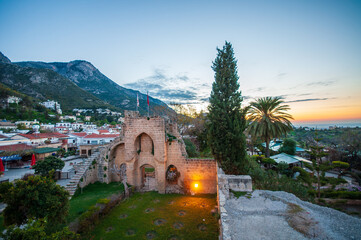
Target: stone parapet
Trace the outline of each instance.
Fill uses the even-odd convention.
[[[230,197],[230,190],[236,191],[247,192],[252,192],[252,178],[248,175],[226,175],[217,165],[217,195],[218,209],[220,216],[220,223],[219,221],[220,228],[220,235],[219,240],[232,240],[229,227],[229,218],[228,213],[225,207],[227,201]]]

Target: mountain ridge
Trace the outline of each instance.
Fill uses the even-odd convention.
[[[79,87],[71,81],[63,76],[49,69],[40,69],[28,67],[22,67],[5,60],[9,58],[4,57],[0,64],[0,82],[6,86],[17,91],[40,100],[40,101],[44,101],[48,99],[59,101],[63,110],[71,111],[74,108],[80,107],[83,108],[110,108],[114,110],[120,110],[118,109],[87,92]]]
[[[138,109],[142,115],[147,113],[147,95],[141,93],[141,92],[123,87],[113,81],[100,72],[93,64],[85,60],[76,60],[68,62],[49,62],[33,61],[15,62],[14,64],[24,67],[31,67],[41,69],[47,69],[52,70],[67,78],[84,90],[112,105],[125,110],[135,110],[137,101],[137,94],[139,98],[140,105]],[[153,97],[149,97],[151,112],[160,115],[164,114],[171,115],[176,114],[173,110],[169,108],[167,104]]]

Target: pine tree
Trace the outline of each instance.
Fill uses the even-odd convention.
[[[317,180],[317,197],[319,198],[321,197],[321,193],[320,189],[321,185],[321,179],[322,175],[324,177],[326,171],[332,169],[332,168],[333,167],[326,163],[322,163],[322,158],[328,154],[324,152],[324,148],[320,143],[321,139],[318,137],[318,133],[316,130],[314,139],[315,143],[313,146],[310,146],[311,150],[306,152],[310,153],[312,164],[313,165],[307,164],[304,165],[311,171],[315,176]]]
[[[241,108],[241,102],[243,101],[239,88],[236,61],[231,43],[226,42],[222,49],[217,48],[218,54],[213,64],[212,68],[215,72],[215,81],[212,87],[212,92],[210,97],[209,116],[208,114],[209,122],[208,126],[209,130],[209,140],[213,155],[225,173],[234,174],[244,173],[244,168],[246,156],[246,147],[245,137],[243,133],[246,124],[244,114]]]

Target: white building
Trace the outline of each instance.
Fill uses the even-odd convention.
[[[55,110],[58,114],[62,114],[62,112],[61,107],[59,103],[52,100],[48,100],[45,102],[39,103],[49,109]]]
[[[40,129],[45,130],[49,130],[53,131],[55,127],[55,124],[49,124],[51,123],[47,124],[42,124],[44,123],[40,124]]]
[[[83,143],[83,138],[88,134],[84,132],[80,132],[78,133],[70,133],[68,134],[70,138],[68,141],[68,142],[73,144],[77,147],[81,144]]]
[[[108,143],[112,142],[115,138],[119,136],[119,134],[101,134],[103,135],[97,134],[91,134],[83,137],[82,142],[81,144],[86,145],[99,145]]]
[[[17,105],[22,99],[21,98],[14,96],[9,96],[6,101],[7,101],[8,104],[16,103]]]
[[[18,126],[14,123],[7,121],[0,121],[0,129],[16,129],[17,127]]]
[[[66,115],[66,117],[65,115],[63,119],[68,120],[72,120],[76,121],[76,116]]]
[[[87,123],[83,125],[83,129],[87,131],[96,130],[97,129],[97,125],[91,123]]]
[[[27,128],[32,128],[33,125],[39,125],[39,120],[38,122],[35,118],[33,121],[18,121],[14,123],[17,125],[23,125]]]
[[[84,128],[84,123],[71,123],[71,126],[72,130],[79,130]]]
[[[71,123],[67,122],[59,122],[61,123],[56,123],[56,127],[65,127],[70,128],[71,127]]]

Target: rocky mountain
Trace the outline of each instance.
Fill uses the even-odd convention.
[[[11,63],[11,62],[6,56],[1,53],[3,52],[0,52],[0,63]]]
[[[0,82],[6,86],[17,91],[43,101],[49,99],[58,101],[60,103],[63,110],[71,110],[74,108],[108,108],[116,110],[120,110],[105,102],[79,87],[67,78],[50,69],[43,69],[28,67],[24,67],[10,63],[10,60],[1,54],[0,58],[2,59],[0,63]]]
[[[28,67],[40,69],[45,69],[54,71],[69,79],[79,87],[88,92],[112,105],[125,110],[136,110],[136,103],[137,93],[139,96],[139,103],[140,101],[139,111],[143,114],[147,114],[147,97],[146,95],[134,90],[121,87],[103,74],[89,62],[80,60],[68,62],[54,62],[50,63],[40,62],[17,62],[16,65],[23,67]],[[150,114],[163,115],[165,114],[172,115],[176,113],[163,102],[155,98],[149,97],[150,105]]]

